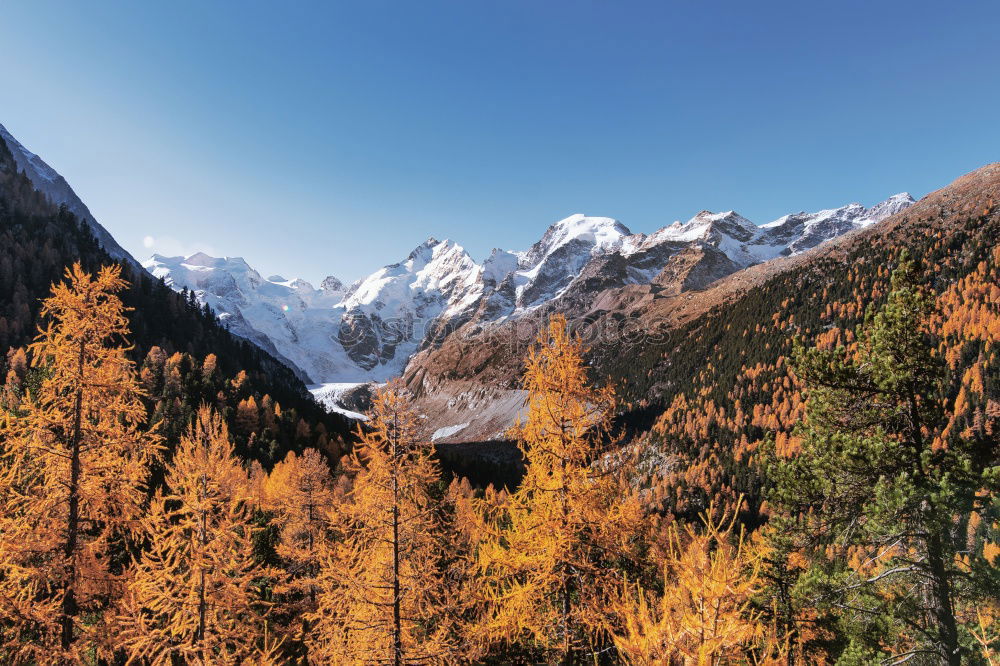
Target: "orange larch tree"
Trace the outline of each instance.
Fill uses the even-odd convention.
[[[327,513],[334,502],[333,478],[329,466],[321,454],[316,449],[306,449],[300,456],[290,451],[284,460],[278,463],[262,482],[262,508],[274,513],[276,524],[280,526],[280,539],[276,549],[287,575],[275,591],[289,599],[284,605],[284,612],[302,619],[304,613],[316,611],[317,579],[320,567],[320,557],[327,530]],[[307,631],[307,623],[302,622],[302,630]]]
[[[748,540],[742,527],[736,525],[737,511],[718,514],[711,505],[701,516],[702,524],[700,530],[687,525],[681,530],[676,522],[668,528],[667,552],[663,566],[663,594],[653,595],[640,587],[628,588],[614,606],[624,621],[623,630],[613,638],[619,653],[627,663],[638,665],[685,663],[711,666],[720,663],[774,663],[783,650],[752,603],[764,584],[761,575],[761,546]]]
[[[359,431],[360,441],[346,463],[346,472],[353,476],[353,486],[345,501],[332,507],[329,516],[333,539],[327,542],[319,576],[316,612],[308,616],[314,627],[307,637],[310,660],[316,663],[382,663],[386,664],[447,663],[458,661],[458,651],[450,620],[453,603],[441,564],[446,546],[444,530],[431,494],[432,485],[439,481],[439,472],[431,457],[432,447],[418,436],[420,422],[398,384],[394,383],[376,393],[366,426]]]
[[[527,362],[525,384],[529,394],[527,419],[513,428],[528,469],[519,488],[496,503],[482,502],[481,510],[486,525],[476,556],[487,608],[477,634],[485,643],[525,644],[541,650],[547,657],[568,663],[607,644],[608,598],[621,585],[623,567],[628,567],[644,534],[644,518],[638,502],[601,454],[605,447],[616,403],[614,389],[590,387],[581,342],[568,333],[565,319],[557,315],[540,337]]]
[[[207,407],[202,407],[188,433],[182,439],[166,472],[166,492],[158,492],[144,522],[150,545],[132,571],[118,640],[133,662],[168,665],[180,660],[187,664],[276,663],[276,645],[267,644],[266,616],[268,607],[261,596],[260,584],[272,573],[255,562],[249,481],[247,474],[234,452],[225,422]]]
[[[133,363],[128,358],[126,310],[116,293],[126,287],[118,266],[104,267],[93,277],[76,264],[66,272],[67,281],[54,286],[51,297],[44,301],[42,315],[49,320],[30,349],[33,365],[44,373],[40,387],[14,411],[0,415],[0,451],[3,467],[0,484],[0,613],[2,619],[3,657],[7,662],[53,663],[77,659],[84,653],[108,654],[106,622],[114,615],[109,610],[121,591],[119,566],[112,557],[134,530],[145,495],[149,464],[160,452],[159,438],[145,428],[146,416]]]

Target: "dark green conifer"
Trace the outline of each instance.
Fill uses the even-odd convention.
[[[815,606],[833,617],[845,639],[839,663],[869,663],[890,656],[920,655],[919,662],[958,665],[969,657],[970,640],[957,617],[956,602],[960,595],[967,604],[976,594],[990,594],[990,580],[976,580],[976,566],[959,565],[959,555],[971,556],[959,522],[974,510],[983,512],[998,486],[995,458],[982,450],[981,443],[944,432],[953,397],[946,395],[946,367],[927,325],[936,302],[920,282],[916,263],[904,252],[893,274],[888,299],[878,311],[870,310],[859,333],[857,354],[842,349],[797,349],[795,371],[808,389],[807,419],[798,432],[803,441],[799,456],[775,461],[771,471],[776,483],[770,498],[784,516],[776,533],[795,532],[800,547],[810,556],[812,568],[798,580],[797,593],[804,605]]]

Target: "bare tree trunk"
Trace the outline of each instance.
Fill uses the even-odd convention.
[[[393,445],[393,467],[392,486],[393,496],[392,519],[393,575],[393,662],[394,666],[402,666],[401,612],[400,558],[399,545],[399,475],[398,460],[400,453],[398,449],[398,429],[396,429]]]
[[[308,509],[308,522],[309,526],[308,533],[308,545],[310,560],[312,562],[314,555],[314,536],[313,532],[314,526],[314,507],[312,494],[310,490]],[[309,585],[310,611],[315,610],[316,606],[316,586],[314,582]],[[317,575],[310,565],[309,575],[313,576]],[[303,629],[307,628],[307,622],[303,617]]]
[[[571,574],[569,562],[564,562],[562,566],[561,597],[562,606],[561,610],[563,630],[563,651],[562,662],[564,666],[570,666],[573,662],[572,630],[571,605]],[[569,523],[569,514],[566,484],[567,468],[567,447],[566,424],[564,419],[560,424],[562,444],[561,461],[561,485],[560,489],[562,521],[563,529],[568,529]]]
[[[66,561],[66,578],[63,592],[61,626],[61,648],[68,651],[74,639],[73,632],[78,608],[75,594],[76,572],[75,558],[78,540],[79,522],[79,485],[81,472],[80,449],[82,434],[83,367],[85,356],[85,340],[81,339],[78,358],[77,378],[78,384],[75,398],[74,419],[70,450],[70,474],[67,525],[67,538],[64,550]]]
[[[942,663],[951,666],[961,665],[958,631],[951,598],[951,586],[944,559],[942,543],[939,534],[930,533],[928,537],[927,549],[928,555],[928,563],[932,579],[932,614],[939,633],[939,648],[942,652]]]
[[[936,531],[933,517],[937,516],[937,510],[928,498],[926,514],[932,517],[925,523],[927,563],[931,580],[931,608],[932,620],[938,631],[938,643],[937,648],[941,653],[942,663],[951,666],[959,666],[961,662],[957,624],[954,613],[951,596],[951,585],[945,559],[944,544],[941,534]],[[927,477],[921,461],[925,445],[922,420],[920,416],[917,391],[911,387],[908,397],[909,414],[912,439],[917,462],[917,472],[922,479]]]
[[[196,643],[200,646],[204,640],[206,631],[206,617],[207,613],[206,590],[206,580],[204,564],[203,561],[199,574],[200,578],[199,583],[199,603],[198,607],[199,619],[198,626],[195,636]],[[204,507],[201,512],[199,530],[199,541],[203,549],[207,544],[207,519]],[[202,494],[202,502],[204,502],[207,495],[207,481],[204,473],[201,478]]]

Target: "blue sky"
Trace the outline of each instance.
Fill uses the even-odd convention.
[[[790,211],[819,209],[856,201],[869,205],[903,189],[920,196],[983,164],[1000,159],[1000,2],[792,2],[455,0],[324,2],[95,2],[23,0],[0,5],[0,123],[63,174],[102,222],[136,256],[196,250],[243,256],[261,271],[317,281],[329,273],[350,281],[404,255],[428,236],[455,238],[480,260],[494,245],[523,250],[552,222],[575,212],[617,217],[634,231],[649,232],[703,209],[736,210],[760,224]]]

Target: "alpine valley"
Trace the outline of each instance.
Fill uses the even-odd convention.
[[[734,212],[702,212],[646,236],[611,218],[573,215],[554,223],[526,250],[496,250],[479,262],[455,242],[428,239],[403,258],[348,286],[332,275],[318,285],[261,272],[237,257],[133,257],[101,226],[64,178],[0,127],[0,426],[1,662],[6,663],[126,663],[125,651],[143,663],[525,663],[898,664],[933,653],[924,664],[989,664],[996,656],[1000,506],[998,502],[1000,407],[1000,163],[988,164],[915,201],[908,194],[755,224]],[[104,512],[104,524],[132,523],[108,489],[123,486],[148,514],[136,541],[99,529],[87,511]],[[83,464],[86,498],[68,529],[59,511]],[[337,651],[374,626],[395,653]],[[113,554],[66,565],[71,532]],[[112,583],[131,551],[140,552],[121,586]],[[483,632],[500,619],[509,624],[501,641]],[[150,471],[134,488],[124,479],[132,468]],[[71,658],[46,661],[60,639]],[[189,647],[191,660],[152,658]],[[223,636],[207,658],[198,640]],[[156,622],[163,607],[181,620]],[[67,589],[86,603],[62,604]]]
[[[494,2],[13,2],[2,3],[0,126],[0,666],[1000,666],[1000,143],[994,109],[1000,104],[1000,3]]]
[[[634,310],[636,298],[677,304],[679,296],[694,298],[726,276],[741,275],[746,269],[804,253],[832,240],[873,226],[915,204],[909,193],[899,193],[869,208],[857,203],[811,213],[791,213],[759,226],[733,211],[718,213],[703,210],[686,222],[677,221],[650,234],[634,234],[616,219],[575,214],[554,223],[526,250],[496,249],[479,263],[455,241],[429,238],[405,257],[348,286],[331,274],[317,287],[304,280],[262,273],[239,257],[212,257],[204,254],[170,257],[155,254],[140,263],[152,276],[210,308],[229,332],[249,341],[287,366],[331,410],[354,416],[364,408],[370,385],[403,375],[419,399],[436,442],[480,441],[501,438],[523,408],[523,396],[517,385],[518,368],[485,362],[471,382],[451,383],[442,391],[449,370],[439,367],[441,358],[456,350],[486,346],[516,354],[532,341],[539,323],[558,311],[574,322],[613,321]],[[135,266],[139,263],[101,226],[62,176],[0,126],[0,136],[11,152],[17,169],[53,204],[64,207],[88,225],[102,248],[113,258]]]
[[[420,407],[428,436],[440,445],[499,441],[523,412],[526,398],[519,383],[524,354],[550,315],[560,312],[587,339],[595,372],[632,380],[623,390],[637,410],[624,418],[643,431],[678,387],[689,383],[692,366],[676,377],[671,366],[689,354],[664,354],[664,348],[692,326],[719,332],[743,303],[790,270],[813,270],[831,255],[870,241],[914,218],[910,211],[933,207],[936,194],[918,205],[909,194],[900,192],[869,208],[857,203],[811,213],[797,211],[759,226],[733,211],[717,213],[703,210],[686,222],[676,221],[651,234],[633,233],[619,220],[575,214],[551,224],[527,250],[496,249],[480,262],[455,241],[429,238],[404,257],[347,286],[333,274],[316,286],[300,279],[262,273],[239,257],[153,255],[140,263],[152,277],[214,313],[223,327],[287,367],[327,410],[360,420],[374,385],[401,376]],[[43,197],[79,218],[110,257],[137,268],[140,264],[101,226],[62,176],[0,126],[0,136],[10,151],[15,167]],[[819,296],[803,306],[821,309],[830,306]],[[992,166],[976,174],[994,174]]]

